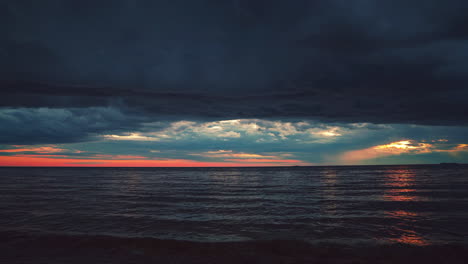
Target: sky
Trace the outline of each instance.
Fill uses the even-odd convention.
[[[133,166],[154,167],[361,165],[388,164],[419,164],[449,162],[468,163],[468,11],[468,2],[463,0],[353,0],[311,0],[198,0],[79,0],[5,0],[0,2],[0,166]]]

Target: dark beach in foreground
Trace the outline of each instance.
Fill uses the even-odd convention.
[[[0,257],[0,262],[12,264],[17,263],[461,263],[468,263],[468,250],[465,246],[455,245],[427,246],[423,247],[402,245],[393,245],[365,247],[364,246],[346,247],[335,245],[313,245],[299,241],[256,241],[215,243],[168,240],[162,240],[151,238],[121,238],[105,236],[38,235],[9,232],[5,232],[0,235],[1,252]]]

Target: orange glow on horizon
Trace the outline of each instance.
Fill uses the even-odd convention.
[[[231,160],[217,162],[209,162],[179,159],[162,159],[158,160],[142,159],[138,159],[134,160],[130,159],[86,159],[64,158],[54,158],[49,156],[41,157],[41,155],[19,155],[15,156],[4,156],[0,157],[0,166],[23,167],[23,166],[32,167],[240,167],[263,166],[291,166],[291,163],[300,163],[297,165],[307,165],[304,162],[295,160],[243,160]]]

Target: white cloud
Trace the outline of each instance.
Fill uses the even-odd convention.
[[[367,124],[354,124],[346,126],[331,125],[317,122],[313,123],[304,121],[296,122],[291,122],[275,121],[256,119],[237,119],[233,120],[226,120],[207,122],[179,121],[170,123],[165,125],[162,123],[151,123],[145,124],[145,132],[133,132],[122,135],[105,135],[105,139],[118,140],[164,141],[191,139],[214,139],[227,140],[239,138],[250,140],[253,142],[270,142],[301,139],[306,143],[321,143],[334,141],[341,137],[351,134],[357,130],[367,130]]]
[[[254,158],[271,159],[277,159],[282,158],[279,156],[286,156],[281,154],[277,155],[267,155],[251,153],[240,152],[236,152],[231,150],[220,150],[216,151],[210,151],[199,153],[193,153],[189,155],[206,157],[213,158],[229,158],[250,159]]]
[[[139,133],[128,133],[130,134],[120,135],[106,135],[102,136],[106,139],[115,140],[121,140],[140,141],[158,141],[159,139],[154,137],[150,137],[142,135]]]

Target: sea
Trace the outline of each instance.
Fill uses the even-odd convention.
[[[216,168],[0,168],[0,236],[6,242],[26,240],[61,236],[69,239],[94,236],[119,239],[150,239],[217,243],[222,242],[265,241],[302,241],[316,245],[332,244],[345,246],[366,245],[388,245],[395,244],[421,247],[433,245],[468,245],[468,165],[449,164],[445,165],[340,166],[304,167]]]

